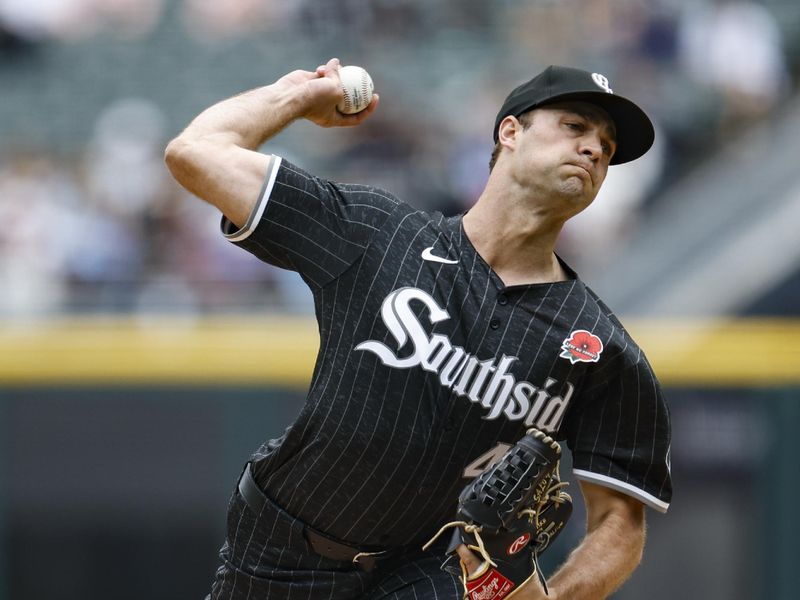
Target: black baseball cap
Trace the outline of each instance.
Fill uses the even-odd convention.
[[[615,124],[617,149],[609,164],[615,165],[629,162],[638,158],[647,152],[652,145],[655,137],[653,124],[643,110],[630,100],[621,96],[614,94],[607,78],[600,74],[569,67],[557,66],[549,66],[543,72],[514,89],[505,100],[497,116],[494,127],[494,141],[497,142],[499,125],[504,118],[511,115],[517,117],[531,109],[562,101],[577,100],[588,102],[600,106],[609,114]]]

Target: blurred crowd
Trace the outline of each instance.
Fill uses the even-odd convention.
[[[337,40],[346,39],[352,56],[366,56],[382,96],[403,102],[386,102],[370,122],[343,135],[298,124],[276,139],[273,150],[324,177],[377,184],[416,205],[453,214],[470,208],[487,177],[493,117],[505,93],[548,64],[565,64],[603,71],[616,87],[643,104],[657,123],[658,141],[652,152],[638,162],[613,168],[597,202],[567,227],[560,250],[580,272],[597,268],[635,229],[639,216],[657,202],[660,193],[724,145],[775,114],[794,93],[800,55],[793,32],[800,36],[800,9],[793,1],[705,0],[562,0],[483,2],[476,0],[232,0],[223,3],[206,0],[0,0],[0,77],[40,52],[93,45],[99,39],[144,56],[165,29],[185,47],[222,47],[235,41],[252,40],[263,48],[272,33],[294,37],[321,61],[337,50]],[[235,310],[311,310],[311,299],[297,276],[263,264],[227,243],[219,234],[217,212],[180,189],[167,174],[162,159],[164,145],[200,107],[188,100],[183,112],[160,103],[143,91],[107,99],[67,153],[36,143],[20,145],[21,132],[0,142],[0,315],[20,318],[67,312],[209,312]],[[0,102],[0,119],[17,113]],[[110,69],[107,81],[130,76]],[[177,79],[158,82],[165,87],[183,85]],[[274,66],[278,74],[298,65]],[[223,89],[219,98],[241,90]]]

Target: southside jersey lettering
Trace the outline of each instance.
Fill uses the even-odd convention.
[[[286,161],[273,156],[259,201],[246,225],[238,230],[223,219],[223,231],[230,240],[272,265],[297,271],[312,290],[321,343],[306,401],[296,420],[281,438],[268,441],[252,455],[254,477],[268,496],[293,516],[338,539],[368,547],[420,546],[452,516],[467,474],[499,448],[515,443],[532,423],[544,427],[571,449],[575,476],[628,493],[660,511],[666,511],[672,494],[668,463],[669,418],[660,387],[644,355],[611,312],[573,272],[570,281],[506,287],[475,250],[463,230],[461,219],[414,209],[383,190],[367,186],[335,183],[314,177]]]
[[[381,313],[385,324],[395,339],[398,348],[402,348],[408,339],[413,345],[413,352],[405,358],[398,358],[389,347],[378,341],[366,341],[357,345],[355,349],[374,352],[386,366],[404,369],[416,367],[438,374],[440,383],[459,396],[467,396],[470,401],[490,410],[485,419],[496,419],[503,413],[510,421],[525,418],[526,427],[534,426],[545,431],[555,431],[575,389],[567,382],[568,391],[564,398],[551,396],[547,389],[557,382],[549,377],[541,389],[527,381],[518,381],[506,370],[519,358],[503,354],[496,365],[494,359],[481,360],[465,351],[462,347],[454,346],[446,335],[436,334],[429,337],[409,305],[412,300],[420,300],[429,310],[429,322],[434,323],[450,318],[449,314],[436,303],[435,299],[423,291],[415,288],[402,288],[390,294],[383,302]]]

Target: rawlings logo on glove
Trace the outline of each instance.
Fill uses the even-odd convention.
[[[445,525],[423,548],[427,549],[446,529],[454,529],[443,568],[450,571],[457,556],[456,549],[462,544],[483,558],[481,566],[470,575],[463,561],[459,559],[460,575],[466,600],[501,600],[512,595],[533,576],[537,574],[546,591],[546,583],[536,560],[563,528],[572,513],[572,499],[562,488],[569,484],[561,482],[558,468],[561,449],[557,442],[537,429],[530,429],[525,436],[500,459],[467,485],[460,495],[456,520]]]

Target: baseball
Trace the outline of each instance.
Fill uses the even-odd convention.
[[[374,88],[372,79],[366,70],[357,66],[343,66],[338,72],[342,87],[344,96],[343,100],[337,105],[337,109],[342,113],[347,114],[352,114],[357,113],[365,109],[369,104],[372,98]]]

